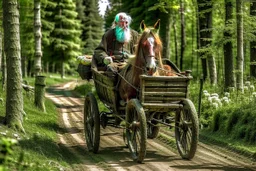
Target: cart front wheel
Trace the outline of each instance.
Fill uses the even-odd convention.
[[[175,136],[176,140],[177,148],[180,154],[183,159],[191,159],[194,157],[197,147],[199,132],[198,123],[199,125],[198,118],[194,105],[189,99],[186,99],[182,101],[183,106],[184,107],[176,111],[175,122]]]
[[[93,152],[96,153],[98,152],[100,139],[100,120],[99,113],[98,104],[95,97],[92,93],[88,93],[85,98],[84,107],[84,129],[86,142],[88,150]]]
[[[147,126],[146,122],[146,118],[143,107],[141,106],[140,102],[136,99],[132,99],[127,103],[126,110],[126,133],[127,143],[130,151],[132,155],[133,160],[139,162],[139,163],[143,162],[144,158],[146,154],[146,144],[147,132],[146,130]]]

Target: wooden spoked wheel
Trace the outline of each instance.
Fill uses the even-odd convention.
[[[92,93],[88,93],[85,98],[84,107],[84,129],[86,142],[88,150],[93,152],[96,153],[98,152],[100,139],[100,119],[98,105],[97,101],[95,97]]]
[[[146,128],[147,128],[146,122],[146,118],[143,107],[141,106],[140,102],[136,99],[131,99],[128,103],[126,107],[126,138],[128,146],[132,156],[133,160],[139,162],[139,163],[143,162],[144,158],[146,154],[146,146],[147,132]]]
[[[175,135],[177,147],[181,157],[184,159],[191,159],[194,157],[197,147],[199,132],[198,122],[198,118],[194,105],[189,99],[186,99],[182,101],[183,106],[184,107],[176,111],[175,122]]]

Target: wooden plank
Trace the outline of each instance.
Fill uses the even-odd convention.
[[[164,87],[160,87],[162,88],[156,87],[145,87],[145,91],[148,92],[182,92],[186,93],[187,92],[187,88],[183,87],[178,88],[176,87],[166,87],[168,88]]]
[[[145,109],[148,108],[153,108],[157,109],[162,108],[169,108],[174,109],[183,107],[181,106],[183,105],[179,104],[165,103],[142,103],[142,105]]]
[[[95,83],[98,84],[100,87],[99,87],[99,91],[100,89],[103,89],[103,91],[112,91],[115,90],[115,86],[109,86],[109,85],[104,84],[103,83],[97,80],[94,80]],[[101,88],[100,88],[101,87]],[[105,88],[105,89],[104,88]]]
[[[186,93],[182,92],[144,92],[144,96],[153,96],[160,97],[158,96],[162,97],[160,96],[165,97],[186,97]]]
[[[152,101],[159,102],[166,102],[164,103],[169,102],[167,103],[177,102],[177,101],[179,102],[186,98],[187,97],[155,97],[145,96],[144,98],[144,102],[154,102]]]
[[[190,80],[194,77],[190,76],[151,76],[141,75],[140,78],[144,80],[159,81],[183,81]]]
[[[186,87],[188,86],[188,82],[182,81],[184,82],[167,82],[151,81],[145,81],[145,87],[160,87],[158,88],[163,87],[174,87],[172,88],[179,87]]]

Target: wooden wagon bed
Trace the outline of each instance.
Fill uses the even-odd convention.
[[[190,76],[152,76],[140,75],[141,82],[140,87],[139,91],[140,91],[138,99],[139,99],[143,107],[147,109],[163,108],[167,109],[174,108],[178,108],[181,106],[180,102],[188,97],[188,89],[189,81],[193,78]],[[104,71],[99,71],[92,69],[93,76],[95,84],[96,91],[98,95],[100,100],[116,112],[120,110],[120,107],[123,109],[123,107],[119,105],[119,95],[117,91],[116,83],[117,81],[113,78],[104,75]]]

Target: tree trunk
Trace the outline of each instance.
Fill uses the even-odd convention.
[[[6,56],[4,50],[4,46],[3,39],[1,42],[3,46],[2,53],[1,63],[2,75],[2,90],[5,91],[7,79],[6,66]]]
[[[179,66],[178,63],[178,44],[177,35],[176,20],[174,16],[173,26],[174,34],[174,39],[175,51],[174,49],[175,53],[175,63],[177,67]]]
[[[168,13],[161,12],[160,15],[161,21],[160,36],[162,40],[163,46],[163,50],[162,54],[163,54],[162,58],[170,59],[170,35],[171,29],[170,25],[171,21],[171,10],[169,9],[167,9]]]
[[[48,75],[49,69],[49,62],[47,62],[49,61],[45,62],[45,71]]]
[[[237,84],[237,90],[242,91],[243,91],[243,64],[244,60],[243,51],[243,15],[243,8],[242,10],[243,4],[243,0],[236,0],[236,9],[237,15],[236,13],[237,21],[237,59],[236,66],[237,74],[236,72]]]
[[[65,64],[62,60],[61,65],[61,78],[64,78],[65,76]]]
[[[54,61],[52,64],[52,73],[55,73],[56,72],[56,68],[55,70],[56,66],[56,63]]]
[[[209,54],[209,56],[207,58],[209,73],[210,79],[210,83],[213,85],[217,84],[217,72],[215,59],[213,55],[211,54]]]
[[[27,77],[27,73],[26,60],[26,56],[22,56],[21,59],[21,63],[22,73],[22,77],[25,78]]]
[[[232,36],[229,30],[230,29],[225,29],[224,32],[224,40],[226,40],[226,42],[223,47],[224,55],[224,68],[225,76],[224,85],[224,89],[227,91],[229,87],[235,87],[235,83],[234,68],[233,48],[232,41]],[[231,1],[227,0],[225,0],[226,17],[225,20],[225,28],[229,28],[232,27],[230,23],[232,19],[233,13],[233,6]]]
[[[256,78],[256,41],[252,41],[251,43],[250,41],[250,75],[255,78]],[[256,2],[252,2],[250,8],[250,14],[252,17],[256,17]],[[256,33],[253,34],[256,36]]]
[[[19,13],[17,0],[3,0],[3,14],[4,36],[4,46],[6,55],[7,65],[7,84],[6,107],[6,111],[5,122],[9,127],[14,128],[20,130],[24,132],[24,129],[22,124],[23,120],[23,106],[22,83],[21,67],[20,42],[19,18]]]
[[[34,102],[36,107],[38,107],[41,111],[45,112],[44,98],[45,94],[45,87],[46,85],[45,80],[45,76],[36,76],[35,81],[35,100]]]
[[[180,52],[181,50],[180,55],[180,70],[183,70],[183,59],[186,43],[186,41],[185,38],[186,40],[185,36],[186,38],[185,31],[185,17],[184,13],[185,9],[184,8],[184,4],[183,0],[180,0],[180,9],[181,25],[181,47]]]
[[[2,41],[3,43],[2,39],[3,41],[2,37],[2,33],[0,30],[0,70],[2,66],[1,64],[2,62],[2,56],[3,49],[2,46],[3,48],[2,44],[3,45]]]
[[[202,61],[203,77],[203,78],[205,81],[208,76],[207,75],[207,62],[209,67],[210,83],[212,84],[216,84],[217,82],[217,76],[215,60],[211,52],[211,48],[210,48],[212,40],[212,1],[210,0],[198,0],[199,24],[200,49],[204,51],[200,52],[200,56]]]
[[[35,53],[34,64],[34,68],[35,76],[38,76],[40,73],[42,68],[41,67],[41,59],[42,55],[41,44],[41,39],[42,35],[41,30],[41,24],[40,7],[40,0],[34,0],[34,28],[35,46]]]

